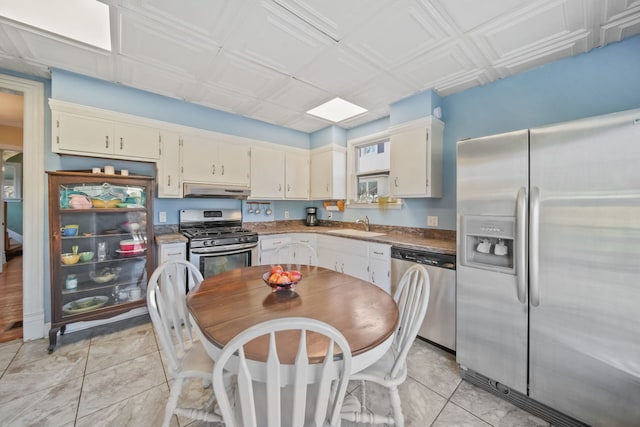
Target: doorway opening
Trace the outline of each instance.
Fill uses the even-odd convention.
[[[0,343],[22,338],[23,327],[23,267],[22,263],[23,239],[23,192],[22,186],[23,178],[22,174],[23,154],[23,121],[24,99],[23,94],[4,89],[0,94],[0,209],[0,224],[3,228],[0,240],[0,308]]]
[[[45,291],[44,270],[45,260],[44,245],[47,240],[45,234],[45,178],[44,169],[45,139],[45,108],[44,83],[8,75],[0,74],[0,93],[16,94],[21,95],[24,103],[22,109],[23,114],[22,123],[22,169],[29,172],[24,174],[19,185],[23,203],[22,222],[29,225],[22,228],[22,259],[15,258],[4,264],[5,270],[2,274],[6,276],[6,282],[17,283],[21,291],[22,317],[4,327],[14,331],[22,326],[22,339],[26,341],[44,337],[46,332],[44,302]],[[17,182],[13,180],[7,191],[17,194]],[[0,238],[0,244],[4,259],[4,238]],[[0,213],[4,217],[4,208]],[[14,178],[14,174],[6,178]],[[23,264],[29,268],[22,268]],[[13,278],[9,279],[9,272]]]

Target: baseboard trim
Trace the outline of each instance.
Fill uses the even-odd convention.
[[[548,422],[555,427],[588,427],[588,425],[577,420],[548,406],[536,401],[525,395],[508,387],[498,383],[472,370],[460,367],[460,374],[462,379],[506,400],[528,412]]]

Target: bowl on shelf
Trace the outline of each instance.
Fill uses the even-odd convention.
[[[140,251],[144,250],[144,242],[140,240],[136,240],[130,239],[128,240],[124,240],[120,241],[120,251],[123,252],[131,252]]]
[[[79,253],[79,257],[80,261],[85,262],[91,261],[92,260],[94,256],[94,252],[90,251],[85,251],[87,252],[83,252]]]
[[[109,282],[118,278],[121,269],[115,268],[105,268],[98,272],[93,272],[93,271],[89,273],[90,278],[96,283],[100,284]]]
[[[63,236],[74,236],[78,235],[79,225],[71,224],[73,225],[68,225],[64,226],[61,228],[61,232]]]
[[[61,255],[61,260],[64,264],[69,265],[76,264],[79,260],[81,255],[77,254],[69,253],[64,253],[62,254]]]
[[[75,209],[87,209],[92,207],[92,203],[90,199],[86,194],[82,193],[74,194],[69,196],[68,207]]]
[[[116,199],[106,200],[94,198],[93,197],[92,202],[93,207],[98,208],[116,208],[119,204],[123,203],[121,199]]]

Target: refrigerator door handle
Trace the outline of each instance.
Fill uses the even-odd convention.
[[[540,189],[537,187],[531,187],[530,203],[531,207],[530,216],[529,255],[530,269],[529,273],[530,281],[530,297],[531,305],[536,307],[540,304],[539,287],[539,234],[540,202]]]
[[[526,254],[527,200],[527,192],[525,187],[521,187],[517,193],[516,206],[516,240],[517,244],[516,253],[517,295],[519,302],[523,304],[527,304],[526,295],[526,283],[527,279],[526,262],[527,259]]]

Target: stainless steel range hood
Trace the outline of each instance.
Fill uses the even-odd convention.
[[[250,194],[250,189],[245,187],[223,186],[225,185],[212,184],[184,183],[183,194],[185,198],[218,198],[241,199],[247,199]]]

